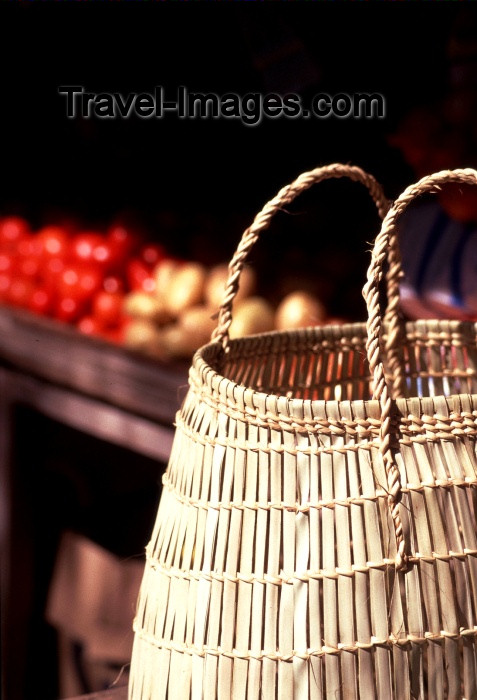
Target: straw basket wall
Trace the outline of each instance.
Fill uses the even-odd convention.
[[[395,229],[396,220],[414,197],[448,180],[477,184],[476,171],[447,171],[429,176],[405,191],[390,210],[376,181],[358,168],[332,164],[303,175],[268,204],[245,233],[230,266],[230,276],[213,341],[195,354],[190,372],[190,390],[177,417],[175,438],[147,558],[134,626],[135,636],[129,691],[130,700],[167,699],[300,700],[350,698],[386,700],[477,698],[477,551],[476,510],[477,361],[476,326],[469,322],[421,321],[403,324],[398,313],[399,258]],[[232,303],[245,257],[275,212],[312,183],[346,175],[367,185],[384,219],[373,253],[364,292],[368,311],[368,323],[315,328],[228,340]],[[388,309],[384,318],[379,305],[378,287],[387,258]]]

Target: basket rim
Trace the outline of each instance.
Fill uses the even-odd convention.
[[[213,358],[219,358],[224,352],[222,344],[216,339],[198,348],[194,355],[189,372],[189,389],[217,408],[233,412],[251,422],[256,418],[259,424],[277,424],[277,429],[283,429],[283,422],[312,427],[323,424],[323,419],[316,416],[330,416],[333,423],[337,422],[334,417],[349,415],[350,419],[344,418],[340,423],[348,424],[353,418],[378,426],[382,423],[379,399],[368,398],[352,399],[323,399],[301,398],[256,389],[252,386],[236,382],[220,372]],[[275,349],[289,347],[294,344],[302,351],[309,342],[346,346],[352,342],[365,348],[367,327],[365,321],[349,323],[315,326],[293,330],[271,331],[229,340],[228,353],[251,344],[252,348],[265,340],[269,341],[268,349],[275,344]],[[472,412],[477,408],[477,393],[455,393],[430,396],[415,395],[393,399],[398,422],[409,422],[413,417],[430,418],[437,413],[441,424],[447,420],[453,422],[455,428],[461,414]],[[420,319],[406,322],[406,337],[411,340],[422,333],[436,334],[436,340],[447,337],[451,343],[453,336],[472,334],[476,344],[477,323],[473,321]],[[477,434],[477,409],[475,411],[475,434]]]

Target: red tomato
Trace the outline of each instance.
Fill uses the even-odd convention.
[[[79,288],[86,298],[91,299],[96,292],[101,289],[103,277],[99,269],[93,266],[85,266],[84,268],[79,270]]]
[[[105,273],[108,273],[120,269],[123,263],[119,258],[113,246],[109,241],[105,239],[93,249],[92,256],[93,261],[98,264]]]
[[[30,229],[28,222],[24,219],[20,217],[10,216],[12,217],[6,217],[0,220],[0,245],[5,248],[6,247],[11,249],[17,245],[18,241],[28,236]]]
[[[0,252],[0,273],[5,273],[7,272],[12,273],[15,269],[17,265],[17,257],[13,253],[9,252]]]
[[[104,330],[101,334],[103,337],[105,339],[112,343],[119,344],[123,344],[124,334],[120,327],[113,327]]]
[[[35,256],[23,256],[19,258],[17,266],[20,274],[26,278],[33,280],[38,280],[41,268],[41,262],[39,258]]]
[[[88,263],[94,261],[94,251],[96,247],[103,244],[104,237],[95,232],[82,232],[73,237],[71,244],[71,249],[72,257],[78,261]]]
[[[97,319],[92,316],[87,315],[82,317],[77,323],[77,327],[79,331],[85,334],[90,335],[100,335],[102,331],[101,323]]]
[[[30,235],[25,237],[18,241],[16,248],[17,255],[24,257],[36,257],[40,258],[42,252],[43,246],[41,241],[38,237],[34,235]]]
[[[12,281],[12,276],[10,272],[0,272],[0,300],[7,300],[9,291]]]
[[[130,289],[134,291],[138,291],[153,292],[155,289],[155,281],[152,276],[150,268],[141,260],[134,258],[128,263],[126,271],[127,281]]]
[[[73,296],[76,298],[79,287],[79,273],[76,267],[69,265],[64,267],[62,271],[58,274],[57,281],[57,288],[60,296],[66,298]]]
[[[115,258],[119,265],[124,264],[131,257],[140,246],[142,238],[128,227],[118,224],[117,224],[110,227],[107,236],[107,240],[111,245],[114,251]]]
[[[128,317],[123,317],[118,324],[110,328],[106,329],[102,332],[103,337],[109,341],[113,343],[124,344],[126,332],[128,326],[132,321],[132,319]]]
[[[119,292],[124,292],[124,282],[120,276],[110,275],[103,280],[103,289],[108,292],[112,293]]]
[[[35,289],[34,284],[29,280],[21,277],[17,277],[12,279],[10,286],[6,294],[6,299],[10,304],[24,308],[29,307],[32,295]]]
[[[93,297],[94,293],[100,289],[102,284],[102,277],[100,272],[96,267],[89,265],[71,264],[64,267],[58,276],[56,285],[59,295],[64,298],[71,298],[83,303],[87,301]]]
[[[125,294],[117,292],[112,293],[102,290],[101,290],[95,294],[92,304],[92,315],[105,327],[110,327],[116,325],[121,319],[124,303]]]
[[[51,257],[59,257],[66,258],[69,252],[70,240],[68,234],[62,227],[56,226],[45,226],[37,233],[37,239],[40,243],[43,256],[48,258]]]
[[[139,252],[139,256],[142,261],[146,263],[150,268],[154,268],[157,264],[167,257],[166,251],[163,245],[157,244],[149,244],[142,246]]]
[[[29,307],[32,312],[42,315],[48,315],[54,311],[54,295],[52,291],[45,287],[39,287],[34,290],[30,300]]]
[[[62,297],[57,303],[55,309],[55,317],[59,320],[70,323],[77,321],[83,313],[84,308],[84,304],[76,298],[68,297]]]
[[[56,290],[58,286],[58,281],[62,272],[66,268],[66,263],[62,258],[52,257],[45,261],[41,270],[41,276],[45,285],[52,290]]]

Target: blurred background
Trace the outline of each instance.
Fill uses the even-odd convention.
[[[2,4],[2,152],[4,167],[0,214],[21,213],[37,226],[61,216],[76,216],[89,228],[109,222],[121,211],[140,217],[155,238],[166,242],[176,254],[209,261],[229,260],[243,229],[265,202],[302,171],[335,161],[357,164],[376,176],[392,199],[416,176],[401,149],[390,143],[389,137],[414,106],[434,103],[449,88],[452,60],[451,36],[475,29],[475,10],[469,4],[349,3],[78,3]],[[291,222],[284,216],[253,256],[269,293],[279,295],[276,282],[283,278],[284,246],[288,247],[286,262],[288,273],[326,278],[331,314],[361,319],[363,308],[359,293],[368,254],[365,245],[377,232],[377,222],[362,190],[333,183],[297,204]],[[306,101],[317,92],[379,92],[385,97],[386,118],[266,119],[252,127],[235,120],[182,120],[172,113],[161,119],[66,119],[66,99],[57,93],[58,86],[76,84],[94,92],[152,92],[157,84],[173,97],[179,85],[201,92],[297,93]],[[297,229],[304,232],[292,249],[289,238]],[[271,254],[274,270],[269,277]]]
[[[242,233],[264,204],[303,171],[334,162],[356,164],[376,176],[393,199],[410,183],[437,168],[476,164],[477,7],[466,3],[226,3],[44,2],[0,4],[2,78],[0,96],[2,186],[0,192],[0,217],[22,216],[34,231],[53,223],[73,221],[80,230],[104,231],[116,220],[127,221],[174,256],[212,266],[230,259]],[[4,580],[2,636],[6,700],[41,697],[48,700],[108,687],[128,658],[131,621],[143,549],[153,524],[168,438],[164,442],[161,462],[139,437],[128,446],[123,424],[149,430],[172,416],[186,385],[187,363],[157,371],[154,363],[128,358],[105,345],[90,347],[52,328],[16,337],[20,326],[1,326],[0,383],[7,382],[14,397],[21,369],[22,397],[0,403],[0,462],[5,478],[3,527],[12,538]],[[293,288],[310,289],[324,302],[329,317],[364,321],[365,309],[361,295],[371,242],[379,230],[378,216],[364,189],[346,181],[323,183],[280,212],[251,255],[260,293],[275,304]],[[65,97],[58,94],[58,86],[81,85],[90,92],[151,93],[160,85],[172,99],[182,84],[191,92],[296,93],[307,103],[315,93],[381,93],[386,101],[385,118],[265,119],[251,127],[238,120],[180,119],[173,113],[162,119],[67,119]],[[68,391],[70,422],[65,407],[31,399],[36,391],[51,390],[52,385]],[[90,431],[75,407],[91,397],[95,412]],[[72,358],[70,375],[53,376],[61,355]],[[116,628],[97,628],[106,605]],[[98,365],[97,377],[89,364],[92,358]],[[39,344],[25,348],[25,337]]]

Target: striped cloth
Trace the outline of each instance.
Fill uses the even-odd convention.
[[[405,212],[400,222],[399,236],[403,270],[405,275],[401,283],[401,304],[404,314],[412,319],[422,318],[477,319],[477,223],[463,223],[450,219],[438,203],[433,202],[413,206]]]

